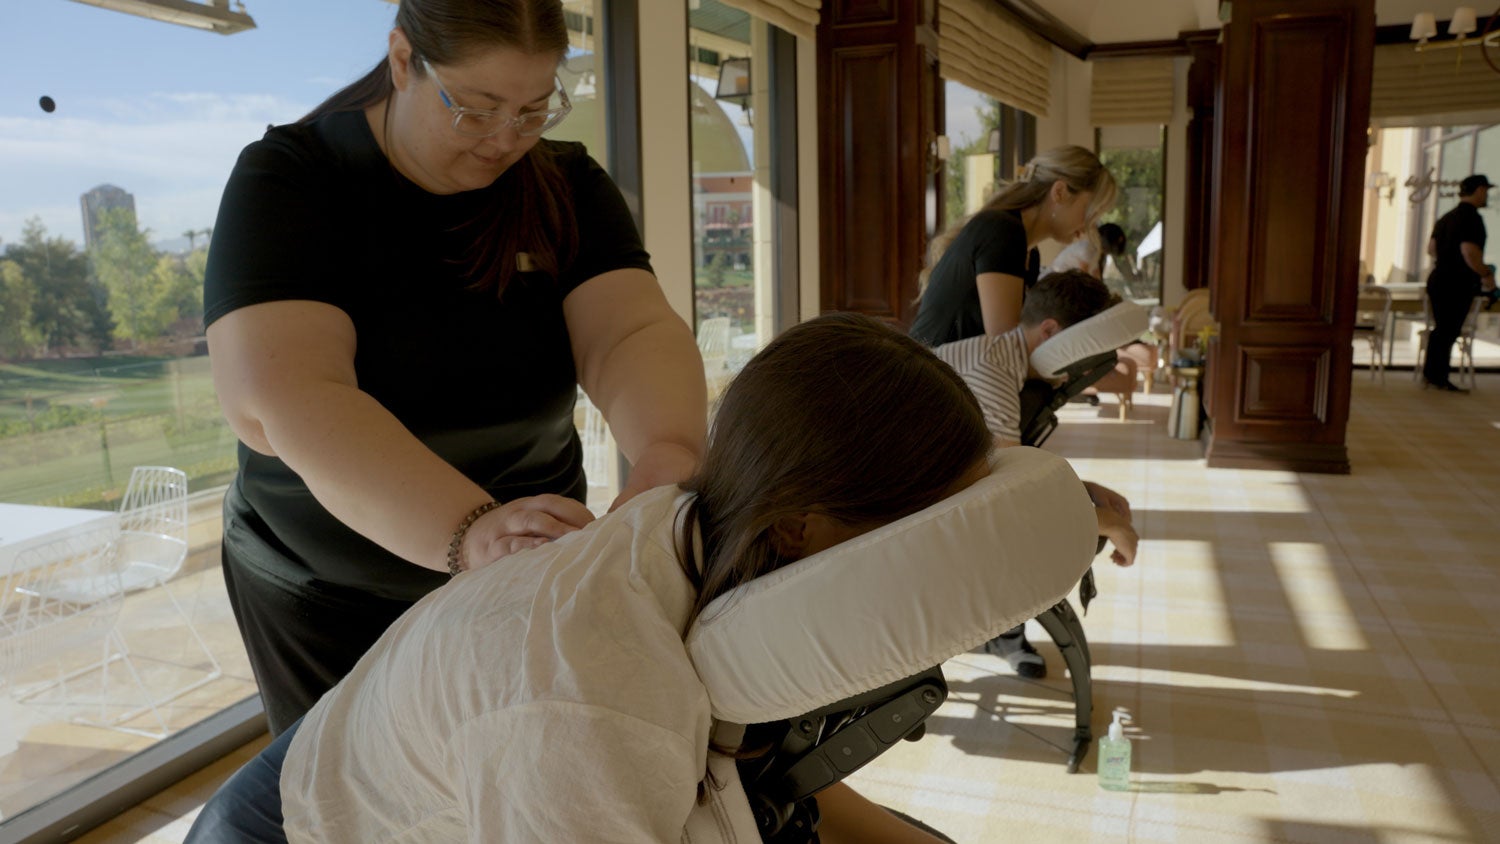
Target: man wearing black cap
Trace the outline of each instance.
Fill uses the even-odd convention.
[[[1487,231],[1478,209],[1487,206],[1487,192],[1492,185],[1485,176],[1476,174],[1463,179],[1460,185],[1458,205],[1438,220],[1428,245],[1428,254],[1436,261],[1426,285],[1434,326],[1428,340],[1426,358],[1423,370],[1426,385],[1442,390],[1464,393],[1469,392],[1453,384],[1450,379],[1450,358],[1452,347],[1459,336],[1475,295],[1496,289],[1494,270],[1482,263]]]

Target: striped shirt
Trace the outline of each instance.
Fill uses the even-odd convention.
[[[982,335],[942,345],[933,349],[934,353],[958,373],[976,396],[988,427],[993,435],[1005,440],[1020,442],[1020,394],[1029,372],[1029,356],[1023,329],[1019,326],[1000,335]]]

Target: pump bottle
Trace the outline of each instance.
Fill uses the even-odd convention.
[[[1129,789],[1131,764],[1131,743],[1123,734],[1122,717],[1126,714],[1121,710],[1115,710],[1107,737],[1100,740],[1099,747],[1098,780],[1101,788],[1114,791],[1124,791]]]

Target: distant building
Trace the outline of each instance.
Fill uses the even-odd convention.
[[[114,185],[104,184],[94,188],[80,197],[86,249],[91,250],[96,242],[100,218],[105,211],[117,209],[127,209],[134,223],[136,210],[134,198],[132,194]]]

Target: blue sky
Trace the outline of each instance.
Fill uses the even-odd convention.
[[[339,87],[364,73],[381,57],[397,7],[382,0],[243,0],[258,28],[228,36],[148,20],[68,0],[3,0],[0,9],[0,167],[0,243],[16,242],[27,217],[39,216],[50,233],[82,242],[79,196],[99,183],[114,183],[135,195],[139,220],[157,242],[177,240],[184,230],[212,227],[222,186],[241,148],[261,135],[267,124],[293,121]],[[56,112],[46,114],[37,103],[43,94],[56,100]]]
[[[140,225],[152,230],[153,241],[176,249],[186,243],[181,233],[213,226],[223,185],[241,148],[261,136],[267,124],[294,121],[335,90],[368,70],[383,54],[396,7],[382,0],[243,0],[258,28],[228,36],[145,19],[68,0],[0,0],[0,163],[0,245],[19,240],[26,219],[39,216],[49,233],[83,243],[78,196],[101,183],[115,184],[134,194]],[[978,131],[974,93],[952,83],[948,87],[949,132],[957,146]],[[37,103],[44,94],[58,103],[54,113],[45,113]],[[735,123],[748,146],[749,131]]]

